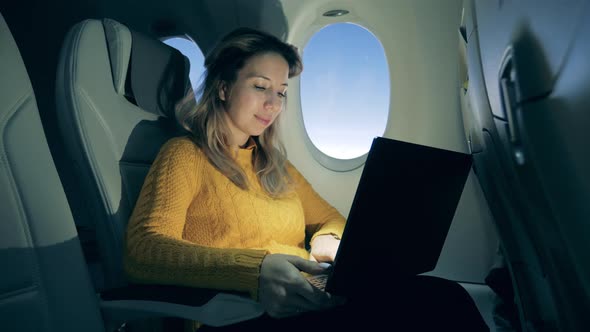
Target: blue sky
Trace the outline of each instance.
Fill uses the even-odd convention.
[[[303,50],[304,71],[301,76],[301,101],[304,123],[309,136],[316,147],[325,153],[335,158],[350,159],[364,154],[369,150],[373,137],[382,135],[385,129],[389,107],[390,85],[386,58],[381,44],[369,31],[357,25],[348,23],[340,23],[325,27],[313,36]],[[191,60],[190,78],[193,86],[197,86],[203,70],[203,55],[193,42],[183,38],[173,38],[165,42],[178,49]],[[291,94],[290,98],[297,97]]]
[[[360,156],[368,151],[373,138],[383,134],[387,120],[390,90],[389,74],[385,54],[379,41],[367,30],[357,25],[348,23],[340,23],[325,27],[313,36],[305,47],[303,53],[304,70],[301,76],[301,99],[304,122],[309,135],[316,146],[325,153],[336,158],[348,159]]]

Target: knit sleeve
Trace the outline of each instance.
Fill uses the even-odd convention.
[[[266,254],[264,250],[214,248],[197,245],[182,238],[187,215],[188,208],[199,192],[204,174],[203,169],[207,160],[193,143],[187,138],[171,139],[162,147],[145,180],[142,189],[128,225],[126,239],[125,271],[130,281],[141,283],[166,284],[225,290],[248,292],[253,298],[257,298],[258,279],[261,262]]]
[[[295,188],[303,206],[306,226],[306,231],[311,237],[310,242],[317,236],[331,234],[341,239],[346,219],[337,210],[326,201],[314,190],[312,186],[294,166],[288,163],[288,171],[293,180]]]

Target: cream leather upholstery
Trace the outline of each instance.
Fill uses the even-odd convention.
[[[98,303],[89,278],[71,213],[48,147],[41,123],[33,90],[25,67],[16,44],[4,19],[0,16],[0,209],[0,331],[60,331],[104,331]]]
[[[72,169],[71,175],[76,177],[84,206],[73,206],[86,220],[76,222],[90,223],[89,227],[95,231],[105,285],[100,282],[100,276],[95,276],[95,283],[98,289],[118,287],[126,284],[122,269],[123,240],[127,222],[146,174],[161,145],[169,138],[177,134],[173,117],[174,103],[181,98],[189,87],[188,72],[188,60],[177,51],[156,40],[152,42],[139,34],[136,39],[148,40],[146,49],[141,47],[141,41],[132,40],[131,31],[122,24],[106,19],[102,21],[88,20],[77,24],[68,34],[63,46],[57,77],[57,95],[58,121]]]

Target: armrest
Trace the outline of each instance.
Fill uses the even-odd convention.
[[[263,314],[264,310],[260,304],[250,298],[244,293],[221,292],[213,290],[174,286],[156,285],[131,285],[127,287],[108,290],[100,294],[100,306],[105,321],[111,323],[111,325],[133,320],[158,317],[178,317],[198,321],[211,326],[223,326],[255,318]]]

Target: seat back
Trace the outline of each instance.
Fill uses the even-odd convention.
[[[88,253],[98,249],[97,261],[88,261],[100,268],[92,277],[98,290],[126,285],[122,267],[123,243],[127,223],[146,175],[162,144],[170,138],[183,133],[176,123],[174,116],[175,105],[190,89],[188,59],[179,52],[159,41],[128,29],[125,25],[109,19],[99,20],[86,20],[75,25],[66,36],[61,52],[57,75],[56,92],[58,122],[70,168],[62,170],[64,175],[74,177],[79,197],[70,198],[80,228],[88,229],[90,238],[82,240],[90,245],[84,249]]]
[[[0,15],[0,113],[0,265],[2,269],[0,276],[0,329],[4,331],[104,331],[97,300],[90,281],[69,207],[49,150],[41,123],[33,90],[17,46],[3,17]]]
[[[553,36],[537,35],[527,26],[503,25],[502,29],[510,30],[510,40],[494,50],[491,46],[498,30],[489,26],[485,31],[478,27],[474,1],[466,1],[469,5],[468,39],[467,50],[469,77],[469,112],[466,117],[470,128],[466,129],[471,144],[476,172],[494,216],[514,285],[521,325],[528,330],[572,331],[585,330],[590,324],[590,253],[590,163],[587,143],[590,139],[590,111],[588,113],[590,80],[588,61],[582,60],[589,50],[590,6],[586,5],[568,51],[557,71],[552,70],[551,63],[556,63],[556,50],[551,47],[550,40],[566,40],[571,38],[560,29],[551,29]],[[570,17],[556,11],[556,17],[530,17],[538,26],[552,27],[555,21],[570,21]],[[494,58],[500,59],[498,70],[484,72]],[[525,10],[517,14],[525,21],[524,17],[536,11]],[[479,10],[477,14],[489,14]],[[479,49],[486,44],[488,49]]]

